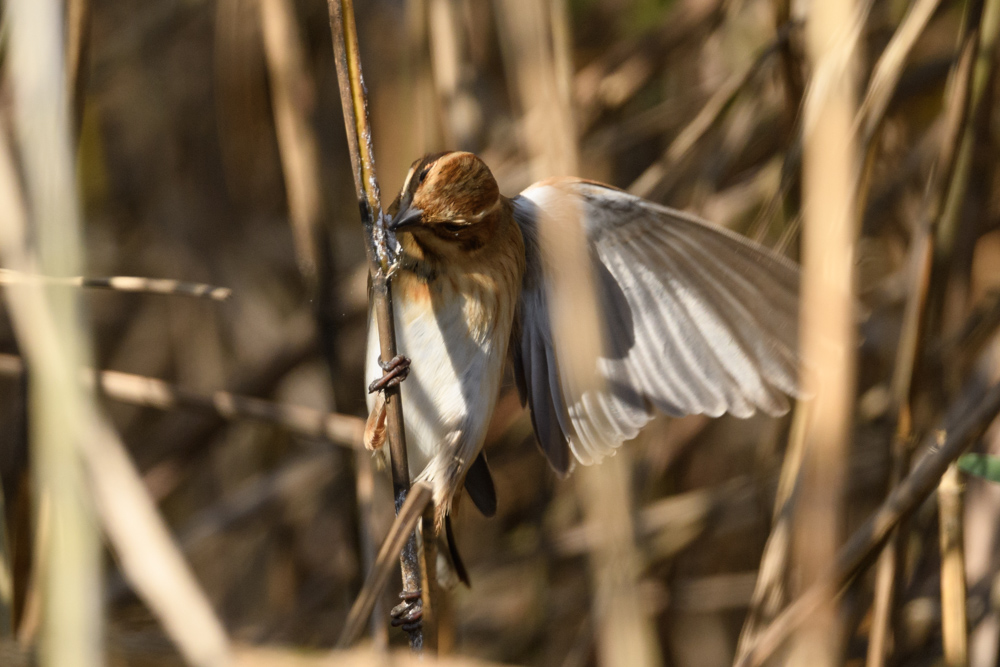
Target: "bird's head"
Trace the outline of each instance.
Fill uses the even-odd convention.
[[[502,200],[497,183],[486,164],[474,154],[466,152],[449,152],[426,156],[414,162],[409,171],[400,193],[389,209],[390,219],[389,227],[394,233],[409,232],[422,248],[438,255],[449,255],[457,252],[471,252],[484,246],[492,235],[502,211]]]

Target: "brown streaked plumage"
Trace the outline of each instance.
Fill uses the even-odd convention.
[[[512,363],[522,401],[529,407],[537,438],[550,463],[559,473],[568,473],[574,459],[586,464],[596,462],[638,432],[656,413],[749,416],[759,409],[775,415],[788,411],[787,395],[797,395],[797,331],[798,269],[790,261],[736,234],[602,184],[576,179],[551,179],[535,184],[511,200],[502,196],[488,167],[473,154],[453,152],[427,156],[414,163],[389,214],[402,251],[393,289],[399,352],[412,360],[410,376],[401,386],[411,465],[418,478],[431,482],[440,519],[446,516],[463,480],[478,508],[491,515],[497,503],[481,446],[498,396],[504,363]],[[571,399],[553,345],[547,302],[547,280],[537,245],[538,213],[569,198],[580,208],[605,327],[605,352],[594,362],[605,386]],[[385,438],[381,397],[372,396],[366,444],[376,450]],[[381,377],[375,324],[370,325],[367,380]]]

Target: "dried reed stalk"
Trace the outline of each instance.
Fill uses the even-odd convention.
[[[58,277],[26,274],[8,269],[0,269],[0,285],[4,286],[22,284],[26,282],[35,282],[47,284],[102,289],[123,292],[189,296],[225,302],[231,295],[232,289],[198,283],[185,282],[171,279],[157,279],[140,277],[122,276],[91,278],[78,276],[72,277]]]
[[[378,182],[375,174],[374,155],[365,88],[363,82],[352,0],[328,0],[331,29],[343,113],[362,221],[366,234],[366,251],[370,266],[373,307],[378,328],[381,359],[388,361],[396,356],[395,332],[390,283],[391,250],[388,246],[384,215],[381,206]],[[389,443],[396,514],[401,510],[410,490],[410,482],[400,390],[398,386],[385,389],[386,411],[386,431]],[[416,533],[414,531],[400,553],[404,592],[411,593],[421,590],[421,574]],[[409,632],[411,649],[418,650],[423,647],[423,632],[417,628]]]
[[[398,511],[394,522],[381,546],[373,568],[368,574],[361,591],[353,604],[338,641],[338,647],[344,648],[353,644],[363,631],[378,596],[383,589],[393,569],[395,560],[422,519],[426,507],[430,504],[432,493],[429,485],[418,483],[411,488],[405,501]]]
[[[578,174],[579,162],[576,132],[572,109],[571,34],[566,0],[496,0],[506,69],[522,113],[521,138],[531,160],[535,179]],[[642,562],[635,544],[630,487],[631,469],[626,450],[598,465],[577,469],[577,493],[585,522],[595,526],[604,538],[591,544],[590,567],[595,590],[593,608],[601,664],[641,666],[662,664],[653,623],[637,589]],[[571,403],[587,391],[599,390],[602,380],[597,374],[595,360],[603,354],[602,326],[581,213],[576,202],[569,198],[553,205],[539,220],[539,241],[549,288],[549,314],[561,372],[567,376],[562,390]]]
[[[320,276],[317,241],[320,237],[321,192],[317,143],[310,121],[310,113],[313,106],[314,86],[308,74],[293,5],[289,0],[258,0],[270,91],[289,212],[299,269],[311,291],[315,293]]]
[[[914,437],[912,418],[913,385],[923,344],[934,251],[934,230],[943,195],[942,188],[953,168],[954,147],[966,117],[972,58],[975,42],[974,36],[966,36],[964,47],[954,69],[946,99],[945,129],[936,165],[928,187],[927,216],[921,222],[910,247],[910,291],[907,297],[891,385],[891,399],[895,414],[895,431],[892,444],[892,468],[890,472],[890,489],[903,479],[909,469]],[[866,661],[867,667],[882,667],[888,657],[904,563],[903,559],[908,531],[904,523],[895,533],[880,556],[876,575],[872,625]],[[870,162],[874,153],[871,146],[867,155]]]
[[[49,517],[48,539],[39,545],[43,629],[41,655],[43,665],[94,665],[102,663],[102,619],[100,599],[100,546],[91,509],[96,508],[124,571],[191,664],[202,666],[230,664],[227,636],[172,541],[116,433],[99,416],[92,392],[79,382],[75,371],[89,359],[89,336],[81,324],[76,290],[30,282],[11,287],[6,292],[15,330],[32,375],[32,438],[40,502]],[[62,59],[59,3],[30,0],[10,4],[12,27],[11,69],[15,86],[15,112],[37,250],[29,248],[26,209],[21,197],[16,169],[5,136],[0,135],[0,207],[5,212],[0,227],[0,248],[5,264],[22,273],[66,278],[79,272],[81,244]]]
[[[71,127],[74,138],[79,136],[85,104],[85,90],[88,77],[87,72],[90,38],[91,14],[92,16],[91,0],[66,0],[66,90],[72,110]]]
[[[772,520],[772,527],[763,551],[751,603],[738,640],[735,661],[741,661],[761,632],[781,610],[788,598],[787,577],[792,548],[792,526],[795,504],[795,490],[801,474],[805,443],[805,428],[809,418],[809,402],[801,402],[797,405],[789,436],[789,442],[783,459]]]
[[[857,164],[852,124],[857,109],[854,97],[854,54],[866,9],[850,1],[815,4],[810,7],[806,28],[806,52],[813,69],[803,108],[803,263],[801,304],[801,345],[806,388],[814,397],[805,431],[805,447],[792,537],[793,551],[803,583],[811,586],[833,562],[841,539],[847,454],[853,416],[856,347],[854,326],[853,269],[855,222],[855,184]],[[796,636],[788,661],[789,665],[831,666],[840,664],[843,649],[834,589],[822,592],[822,599]]]
[[[758,667],[777,651],[793,631],[810,618],[819,606],[828,602],[831,595],[840,591],[872,562],[901,520],[908,516],[934,491],[947,468],[981,434],[1000,412],[1000,383],[987,384],[989,373],[975,372],[959,396],[950,407],[940,425],[924,438],[921,449],[926,452],[903,481],[897,485],[879,508],[851,536],[839,551],[834,562],[824,574],[791,604],[768,626],[749,650],[734,663],[734,667]]]
[[[73,448],[68,454],[71,463],[83,462],[86,484],[71,498],[74,505],[91,498],[125,574],[191,664],[205,667],[230,664],[230,658],[226,634],[171,538],[117,434],[101,419],[91,393],[75,374],[64,350],[56,345],[59,335],[44,286],[29,282],[9,289],[7,294],[16,332],[35,378],[40,367],[62,385],[58,394],[60,417],[72,431],[69,438]],[[0,205],[7,214],[0,232],[0,248],[6,263],[24,271],[37,271],[37,262],[27,250],[24,224],[25,216],[17,188],[12,159],[5,141],[0,138]],[[62,556],[45,549],[62,547],[56,501],[49,492],[44,495],[41,516],[51,517],[38,532],[50,536],[40,545],[39,562],[49,567]],[[43,578],[42,616],[44,624],[43,642],[56,642],[63,651],[62,642],[74,643],[61,627],[53,627],[51,583]],[[100,619],[97,602],[84,610],[90,623]],[[75,294],[69,289],[63,296]],[[80,357],[87,351],[81,346]],[[43,652],[47,661],[51,653]]]
[[[967,593],[964,549],[963,510],[963,485],[957,465],[952,463],[942,478],[938,488],[939,522],[939,534],[941,557],[941,603],[942,633],[945,664],[949,667],[966,667],[968,663],[968,638]]]
[[[14,637],[14,624],[13,611],[14,607],[13,586],[13,561],[5,518],[6,514],[5,498],[3,484],[0,482],[0,641],[9,640]]]
[[[83,371],[84,382],[89,387],[98,389],[101,395],[124,403],[163,410],[186,408],[210,411],[226,419],[252,419],[272,424],[302,437],[322,440],[351,449],[363,449],[362,440],[364,421],[354,416],[325,412],[301,406],[276,403],[271,401],[219,391],[208,394],[193,391],[153,378],[115,371],[99,371],[96,375],[92,370]],[[24,370],[23,361],[18,356],[0,354],[0,375],[19,378]]]
[[[46,552],[43,572],[38,572],[43,600],[42,665],[95,666],[103,662],[103,620],[100,611],[101,549],[77,444],[77,435],[83,431],[88,393],[73,380],[70,369],[83,365],[90,342],[79,326],[79,307],[72,291],[26,288],[7,293],[17,334],[30,359],[32,381],[29,388],[31,441],[37,509],[45,497],[53,517],[50,539],[37,547]],[[16,0],[7,4],[10,34],[8,67],[13,85],[15,123],[34,227],[40,272],[54,277],[73,276],[81,267],[81,235],[71,154],[70,125],[66,79],[62,6],[57,0]],[[15,168],[3,136],[2,207],[5,219],[4,242],[0,246],[8,266],[18,266],[9,259],[24,248],[25,231],[12,229],[18,222],[25,224]]]

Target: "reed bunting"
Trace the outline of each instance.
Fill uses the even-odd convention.
[[[365,443],[373,451],[384,445],[385,402],[379,390],[409,375],[401,387],[410,465],[418,479],[430,483],[439,518],[443,523],[463,482],[477,508],[490,517],[496,510],[496,496],[482,446],[498,396],[506,362],[511,363],[522,402],[527,405],[540,447],[556,472],[567,474],[575,459],[585,464],[596,462],[632,437],[659,411],[670,415],[749,416],[759,410],[777,416],[789,410],[787,395],[797,395],[798,268],[787,259],[735,233],[600,183],[570,178],[549,180],[533,185],[514,198],[504,197],[487,165],[472,153],[448,152],[417,159],[387,214],[401,249],[392,289],[399,358],[381,364],[376,323],[370,319],[366,379],[371,382]],[[594,361],[602,390],[577,396],[569,389],[553,340],[546,276],[538,243],[539,213],[568,199],[578,207],[592,261],[593,276],[603,322],[604,353]]]

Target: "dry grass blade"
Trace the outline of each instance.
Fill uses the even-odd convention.
[[[870,143],[883,117],[901,76],[908,57],[917,40],[923,32],[941,0],[915,0],[874,67],[865,97],[860,106],[856,119],[861,145],[866,146]]]
[[[121,276],[96,278],[78,277],[57,277],[26,274],[6,269],[0,269],[0,284],[5,286],[22,284],[26,282],[36,282],[49,285],[61,285],[88,288],[97,288],[125,292],[188,296],[220,301],[226,301],[232,294],[232,289],[199,283],[186,282],[169,279],[156,279],[139,277]]]
[[[373,568],[368,574],[362,589],[352,606],[338,642],[339,647],[349,647],[362,633],[376,601],[394,568],[395,560],[422,517],[425,507],[430,503],[432,492],[429,486],[419,482],[412,487],[380,549]]]
[[[782,27],[774,42],[761,51],[746,69],[731,76],[712,95],[697,114],[677,135],[670,144],[662,157],[651,165],[629,186],[628,191],[641,197],[654,198],[662,191],[664,182],[704,135],[719,123],[725,112],[768,60],[788,39],[792,26],[789,24]]]
[[[233,663],[225,631],[158,513],[135,467],[114,430],[98,419],[94,419],[81,441],[91,487],[103,524],[116,553],[123,572],[140,596],[157,616],[188,662],[199,667],[218,667]]]
[[[753,644],[761,631],[776,616],[787,601],[787,576],[792,545],[792,522],[794,514],[795,488],[800,477],[805,443],[805,427],[808,421],[810,403],[802,402],[797,405],[781,470],[773,515],[773,524],[762,554],[750,607],[738,640],[735,660],[739,661]]]
[[[289,210],[299,267],[308,284],[314,286],[322,274],[317,265],[317,240],[321,201],[317,143],[309,118],[314,93],[312,83],[308,76],[293,5],[289,0],[259,0],[262,30],[269,75],[270,89]]]
[[[954,402],[940,427],[926,437],[923,446],[927,452],[872,516],[856,530],[839,551],[834,566],[788,607],[771,623],[745,655],[735,663],[735,667],[759,667],[785,642],[789,635],[814,613],[818,606],[840,590],[868,565],[902,519],[912,513],[935,489],[947,469],[1000,413],[1000,382],[987,387],[978,373],[971,379],[959,398]]]

